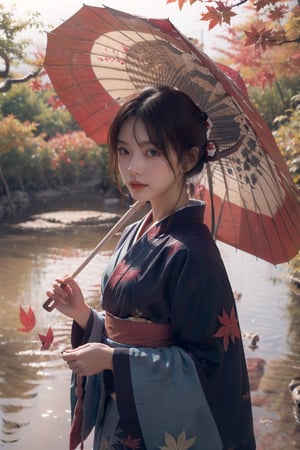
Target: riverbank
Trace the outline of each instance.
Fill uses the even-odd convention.
[[[119,219],[120,215],[119,211],[127,206],[127,202],[122,199],[113,191],[104,193],[93,188],[79,187],[70,190],[54,190],[54,189],[38,192],[30,195],[17,191],[13,193],[14,205],[14,210],[9,214],[5,214],[0,221],[0,225],[2,229],[10,229],[32,231],[41,231],[62,229],[67,228],[84,225],[109,227]]]

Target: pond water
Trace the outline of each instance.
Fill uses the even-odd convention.
[[[61,349],[69,345],[70,321],[55,311],[48,313],[42,307],[46,291],[56,277],[73,272],[95,246],[107,230],[101,227],[80,225],[75,228],[50,231],[26,231],[3,226],[0,231],[0,290],[1,312],[0,318],[1,350],[0,384],[1,438],[1,447],[10,450],[18,449],[45,450],[66,450],[68,446],[68,434],[70,425],[69,396],[69,385],[70,373],[60,356]],[[237,303],[250,375],[257,449],[291,450],[300,448],[300,426],[294,414],[289,384],[292,379],[300,376],[300,299],[294,292],[290,284],[287,263],[276,267],[218,242],[234,290],[237,294]],[[97,307],[99,300],[100,277],[118,237],[116,236],[77,277],[90,305]],[[30,305],[36,314],[36,327],[30,332],[20,332],[19,309],[21,305],[27,311]],[[46,351],[41,351],[38,333],[45,334],[50,326],[53,330],[56,344]],[[115,209],[98,202],[92,206],[99,211]],[[74,209],[74,205],[56,204],[50,209]],[[249,348],[254,334],[259,336],[256,348]],[[87,440],[85,448],[91,450],[91,439]],[[80,208],[91,208],[84,201]]]

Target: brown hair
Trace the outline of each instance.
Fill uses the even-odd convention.
[[[170,148],[171,146],[175,152],[179,163],[184,167],[191,148],[198,147],[199,151],[198,160],[192,169],[186,172],[186,178],[201,172],[206,156],[205,148],[207,143],[207,131],[205,123],[207,119],[206,113],[202,112],[189,96],[183,92],[167,86],[155,86],[146,88],[123,104],[114,119],[110,127],[108,138],[108,142],[110,153],[110,166],[113,177],[117,183],[119,179],[118,168],[118,138],[121,128],[128,119],[134,118],[137,120],[141,120],[145,127],[151,143],[161,151],[171,166],[169,158]]]

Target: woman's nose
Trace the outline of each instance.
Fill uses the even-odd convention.
[[[128,172],[132,175],[136,175],[141,173],[142,167],[142,163],[141,158],[137,155],[133,155],[130,160],[128,167]]]

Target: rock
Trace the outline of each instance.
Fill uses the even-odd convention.
[[[119,219],[119,215],[112,213],[87,210],[76,211],[57,211],[38,214],[31,216],[28,220],[11,225],[15,229],[30,230],[49,230],[67,228],[75,226],[90,225],[104,225],[108,226],[114,223]]]
[[[300,413],[300,379],[298,380],[292,380],[289,385],[290,393],[291,391],[292,399],[294,404],[299,410]]]
[[[300,296],[300,271],[296,271],[291,275],[290,280],[291,289],[296,296]]]

